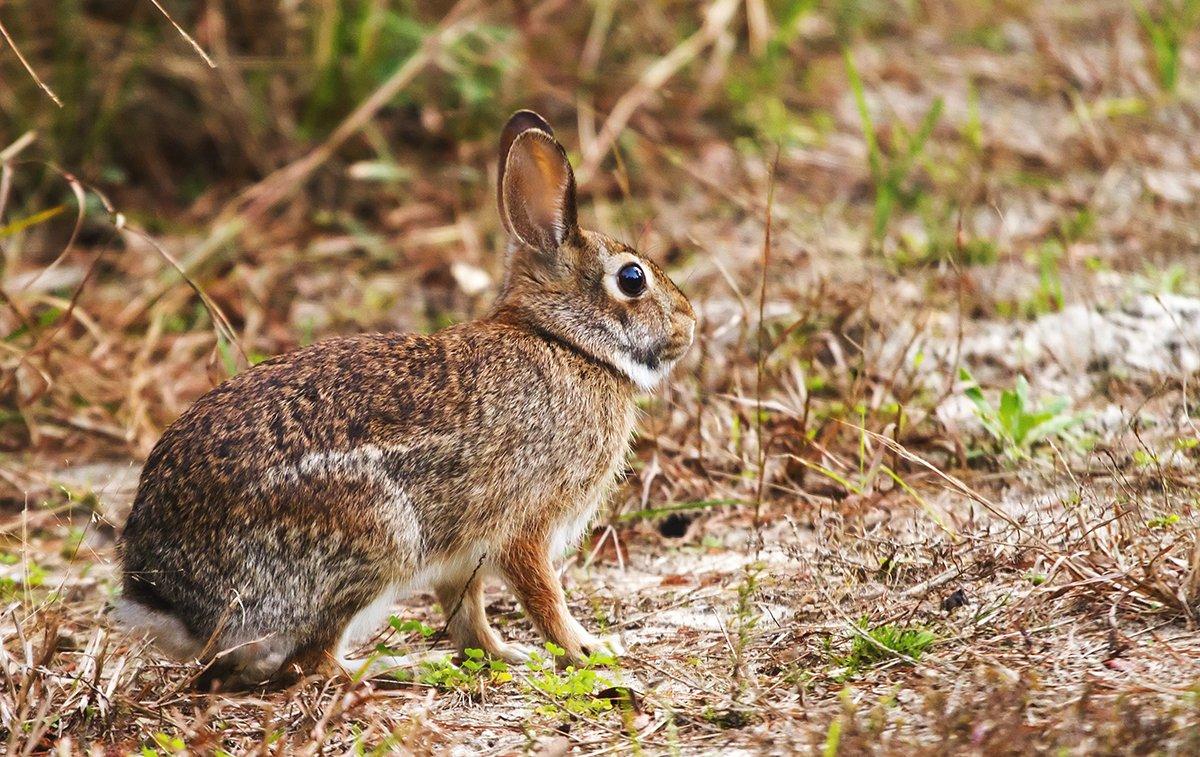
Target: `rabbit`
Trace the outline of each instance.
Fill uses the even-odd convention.
[[[200,684],[227,690],[285,683],[313,673],[373,674],[400,660],[351,660],[352,649],[371,638],[402,593],[431,588],[446,614],[450,641],[514,663],[528,658],[528,650],[503,641],[486,619],[482,582],[497,577],[507,584],[543,637],[564,649],[566,661],[580,663],[604,645],[571,616],[553,562],[579,541],[624,466],[634,426],[636,396],[657,386],[691,345],[696,319],[689,301],[660,268],[626,244],[578,226],[575,178],[565,151],[543,117],[521,110],[510,118],[501,136],[497,201],[508,239],[503,280],[486,316],[427,335],[393,333],[333,338],[261,363],[210,390],[168,427],[147,458],[130,516],[119,540],[123,590],[113,609],[119,625],[145,635],[166,654],[207,664]]]

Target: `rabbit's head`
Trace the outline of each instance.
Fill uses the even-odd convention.
[[[539,115],[521,110],[510,118],[501,138],[498,189],[499,213],[510,236],[508,264],[496,311],[513,315],[530,327],[617,369],[642,389],[650,390],[663,378],[692,342],[696,316],[684,295],[658,266],[624,243],[577,226],[575,178],[564,149],[555,139],[551,128]]]

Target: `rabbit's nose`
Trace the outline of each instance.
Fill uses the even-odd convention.
[[[690,345],[693,340],[696,321],[694,317],[684,313],[677,313],[672,317],[673,324],[673,328],[677,342],[685,346]]]

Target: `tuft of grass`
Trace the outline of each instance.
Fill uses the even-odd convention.
[[[738,126],[755,138],[741,140],[740,145],[761,152],[768,145],[777,145],[785,148],[811,144],[819,140],[830,120],[828,113],[818,112],[805,116],[796,112],[786,99],[787,92],[801,78],[795,65],[793,47],[799,37],[802,23],[812,15],[816,0],[788,0],[780,5],[777,26],[759,54],[752,57],[743,71],[729,77],[726,86],[732,116]]]
[[[755,562],[746,566],[744,577],[737,590],[737,601],[735,619],[736,635],[734,639],[733,674],[734,686],[733,698],[735,703],[741,700],[748,685],[746,660],[748,647],[759,621],[758,615],[754,603],[760,587],[759,577],[764,568],[764,564]]]
[[[732,498],[717,498],[713,499],[682,502],[655,507],[645,508],[621,514],[617,519],[621,522],[627,522],[651,519],[676,513],[708,510],[727,507],[734,507],[746,504],[742,499]]]
[[[868,150],[868,162],[874,190],[874,204],[871,241],[878,246],[886,236],[892,218],[898,206],[911,205],[917,197],[910,186],[910,176],[915,165],[923,159],[928,142],[941,117],[944,104],[943,98],[936,97],[914,131],[897,122],[893,127],[893,145],[890,150],[885,150],[878,139],[875,125],[870,115],[862,81],[850,51],[846,49],[844,53],[845,66]]]
[[[1180,522],[1181,518],[1178,514],[1171,513],[1166,515],[1158,516],[1152,518],[1147,521],[1147,527],[1151,529],[1170,529]]]
[[[921,626],[906,626],[890,623],[870,628],[865,617],[857,623],[857,632],[852,639],[850,651],[844,656],[837,659],[837,663],[844,668],[843,678],[852,676],[885,662],[895,659],[910,661],[918,660],[938,640],[933,632]]]
[[[1057,438],[1070,440],[1069,431],[1084,420],[1084,415],[1068,412],[1068,401],[1065,397],[1054,398],[1043,404],[1036,404],[1029,398],[1029,385],[1024,376],[1018,376],[1014,388],[1001,391],[999,407],[995,406],[985,397],[981,388],[966,368],[960,368],[959,379],[967,383],[964,392],[974,405],[977,415],[1002,452],[1011,460],[1027,459],[1038,444]]]
[[[1059,268],[1065,250],[1058,241],[1047,241],[1038,248],[1036,259],[1039,273],[1038,286],[1031,301],[1026,308],[1027,315],[1033,316],[1060,311],[1065,303]]]
[[[1143,2],[1134,2],[1134,9],[1139,23],[1146,36],[1153,70],[1159,85],[1164,92],[1175,94],[1179,89],[1182,53],[1190,36],[1200,21],[1200,0],[1162,0],[1157,5],[1157,12],[1151,12]]]

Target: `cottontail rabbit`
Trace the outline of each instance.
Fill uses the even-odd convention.
[[[523,651],[502,641],[486,620],[481,581],[497,575],[512,589],[539,630],[579,662],[599,643],[570,615],[552,561],[579,539],[624,463],[635,418],[635,394],[659,383],[692,342],[695,317],[685,296],[656,265],[626,245],[577,226],[574,176],[564,150],[540,115],[521,110],[505,126],[500,147],[499,211],[510,237],[505,278],[489,315],[430,335],[386,334],[332,339],[261,363],[208,392],[166,430],[148,458],[122,539],[123,593],[115,608],[121,624],[146,633],[167,653],[210,663],[204,682],[230,688],[281,682],[332,661],[355,673],[363,666],[345,655],[378,628],[401,592],[431,587],[449,618],[449,633],[458,648],[476,647],[502,659],[521,660]]]

